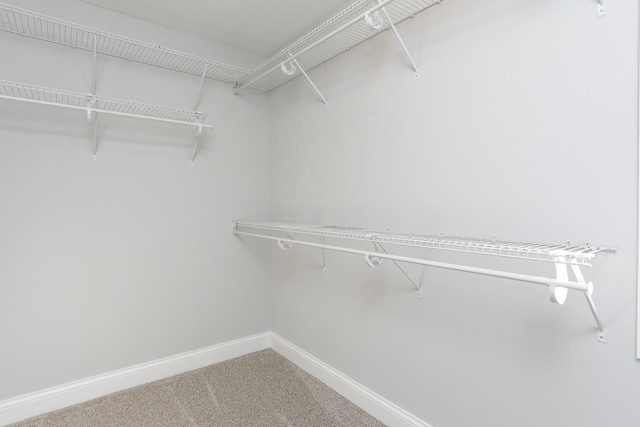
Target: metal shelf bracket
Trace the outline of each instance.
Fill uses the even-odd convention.
[[[287,240],[281,239],[277,241],[278,246],[283,250],[289,250],[297,240],[294,236],[287,232]],[[322,260],[318,259],[315,255],[310,252],[304,244],[299,245],[307,254],[311,258],[317,263],[319,264],[322,269],[322,273],[326,273],[326,267],[324,259],[324,249],[322,249]]]
[[[592,296],[593,292],[593,282],[586,283],[580,267],[575,260],[563,260],[559,257],[555,264],[557,281],[569,281],[568,266],[570,266],[578,284],[586,285],[586,288],[583,292],[593,316],[597,326],[597,340],[602,343],[607,343],[607,335],[594,303]],[[550,300],[554,303],[561,305],[565,303],[568,293],[568,288],[553,284],[549,284]]]
[[[292,76],[296,73],[298,69],[306,79],[312,87],[316,93],[321,99],[324,104],[325,108],[328,108],[328,103],[326,99],[305,71],[291,52],[287,52],[290,59],[289,61],[281,63],[281,69],[284,74]]]
[[[415,72],[415,79],[419,79],[419,70],[408,49],[392,20],[390,16],[385,7],[380,8],[376,12],[382,11],[382,13],[388,22],[390,27],[394,33],[406,55],[411,65]],[[380,0],[374,0],[374,3],[380,5]],[[367,22],[374,28],[377,28],[371,24],[367,18]],[[382,21],[381,17],[379,21]]]
[[[397,261],[392,259],[391,260],[394,264],[402,273],[409,281],[414,287],[417,291],[417,298],[423,298],[422,288],[422,284],[418,285],[408,274]],[[374,240],[374,245],[377,252],[383,253],[387,255],[389,254],[387,250],[379,243]],[[382,262],[382,258],[378,258],[380,259],[380,265]]]

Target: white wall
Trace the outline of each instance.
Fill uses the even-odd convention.
[[[585,275],[596,284],[594,298],[608,330],[609,344],[596,342],[595,324],[583,296],[573,292],[564,306],[550,304],[546,287],[430,269],[424,270],[424,299],[418,300],[409,282],[387,261],[380,269],[370,270],[359,256],[327,252],[326,275],[301,250],[282,252],[272,245],[273,331],[436,427],[491,426],[637,426],[640,419],[640,363],[635,360],[638,44],[638,2],[609,1],[609,15],[596,19],[596,1],[448,0],[399,26],[421,69],[421,78],[417,81],[390,31],[309,72],[330,100],[327,111],[301,78],[270,92],[270,214],[273,219],[488,237],[615,245],[618,253],[600,255]],[[437,259],[553,276],[553,266],[430,253]],[[419,281],[422,269],[408,266],[409,273]]]
[[[199,109],[211,113],[216,129],[205,132],[193,169],[188,165],[195,137],[191,128],[113,117],[100,116],[98,159],[92,162],[92,124],[85,122],[84,113],[0,100],[0,400],[269,330],[264,245],[246,246],[230,232],[237,213],[265,217],[268,207],[267,96],[250,89],[235,97],[229,86],[206,80]],[[92,57],[90,53],[0,32],[0,78],[90,93]],[[95,27],[239,65],[253,65],[262,59],[251,54],[114,13],[74,0],[14,0],[12,4]],[[98,59],[97,94],[183,108],[192,108],[200,78],[103,56]]]

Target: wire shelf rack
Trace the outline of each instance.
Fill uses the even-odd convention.
[[[345,227],[315,224],[305,224],[268,221],[234,221],[234,231],[236,235],[254,237],[276,241],[281,249],[286,250],[297,244],[325,270],[324,251],[321,258],[311,253],[308,248],[325,249],[364,256],[368,265],[373,268],[379,267],[385,259],[391,261],[396,266],[418,291],[418,297],[423,298],[422,281],[415,282],[399,263],[407,263],[511,280],[515,282],[533,283],[548,287],[550,302],[564,304],[569,290],[579,291],[583,293],[597,325],[597,341],[607,343],[607,335],[604,325],[600,318],[592,297],[593,284],[585,280],[580,267],[588,266],[597,253],[604,251],[615,251],[615,248],[599,247],[588,245],[556,244],[488,239],[465,238],[406,233],[397,233],[372,229]],[[555,268],[556,277],[541,276],[431,260],[426,257],[409,257],[388,251],[382,244],[390,244],[519,259],[552,262]],[[373,243],[374,247],[368,250],[344,243],[327,243],[306,239],[299,235],[312,235],[354,241],[367,241]],[[573,272],[574,280],[569,280],[569,270]]]
[[[0,3],[0,30],[85,50],[92,51],[102,54],[195,75],[202,76],[227,83],[234,83],[248,73],[247,69],[171,49],[63,20],[17,7],[4,3]]]
[[[590,266],[590,262],[598,252],[614,250],[613,248],[594,246],[588,244],[576,245],[568,243],[548,243],[487,239],[452,237],[441,235],[431,235],[408,233],[398,233],[380,230],[313,224],[302,224],[265,221],[261,222],[237,222],[236,226],[240,229],[266,230],[285,233],[311,235],[344,239],[366,241],[457,252],[469,253],[556,263],[567,263]]]
[[[253,69],[246,75],[239,79],[236,86],[241,88],[252,85],[259,80],[261,89],[271,90],[303,73],[299,69],[291,75],[279,72],[271,73],[280,68],[280,64],[289,60],[289,54],[299,54],[296,58],[302,68],[308,70],[318,65],[380,33],[382,29],[377,30],[368,25],[362,15],[377,4],[374,0],[357,0],[320,25],[293,42],[276,52],[267,60]],[[399,23],[439,3],[443,0],[391,0],[386,3],[385,8],[394,24]],[[264,79],[268,75],[270,79]]]
[[[107,97],[56,89],[4,80],[0,80],[0,99],[7,99],[63,107],[80,110],[126,116],[201,127],[206,128],[212,128],[213,126],[202,122],[210,116],[205,113],[143,103]]]

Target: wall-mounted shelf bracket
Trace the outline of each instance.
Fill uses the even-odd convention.
[[[392,259],[391,260],[394,264],[414,287],[417,291],[418,298],[422,298],[423,296],[422,288],[422,284],[418,285],[408,274],[397,261]],[[383,253],[388,255],[389,253],[380,243],[374,240],[374,246],[377,252]],[[382,263],[382,258],[377,258],[381,261],[375,267],[376,267]],[[370,264],[370,266],[374,267]],[[369,264],[368,260],[367,261]]]
[[[302,67],[294,56],[288,51],[288,55],[290,59],[288,62],[281,62],[281,68],[282,72],[287,75],[294,75],[298,69],[306,79],[312,87],[316,93],[321,99],[324,104],[325,108],[328,108],[328,103],[326,99]]]
[[[599,17],[606,15],[607,11],[607,4],[608,0],[597,0],[597,13]]]
[[[287,232],[287,240],[282,239],[277,241],[279,247],[283,250],[289,250],[294,244],[297,240],[294,236]],[[317,263],[319,264],[322,269],[322,273],[326,273],[326,265],[324,259],[324,249],[322,249],[322,260],[318,259],[314,254],[309,251],[305,245],[299,245],[307,254],[311,258]]]
[[[390,27],[394,33],[406,55],[411,65],[415,72],[415,78],[419,80],[419,70],[408,49],[397,29],[393,22],[393,21],[385,7],[383,7],[375,12],[381,12],[384,16],[389,24]],[[381,24],[377,26],[373,24],[367,18],[367,23],[375,29],[380,28]],[[381,0],[374,0],[375,3],[379,5]],[[379,18],[378,22],[382,22],[382,18]]]

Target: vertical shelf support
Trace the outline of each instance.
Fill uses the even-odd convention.
[[[390,28],[391,28],[399,42],[413,68],[415,72],[415,78],[419,80],[419,69],[412,57],[402,38],[392,20],[385,7],[383,7],[380,9],[389,23]],[[377,23],[374,22],[367,18],[367,23],[377,30]],[[380,0],[375,0],[375,3],[380,4]]]
[[[314,83],[310,78],[305,71],[300,65],[296,58],[294,58],[290,51],[288,53],[290,60],[288,63],[281,63],[281,70],[288,75],[294,75],[298,68],[304,76],[320,98],[324,104],[325,108],[328,108],[328,103],[326,99]]]

